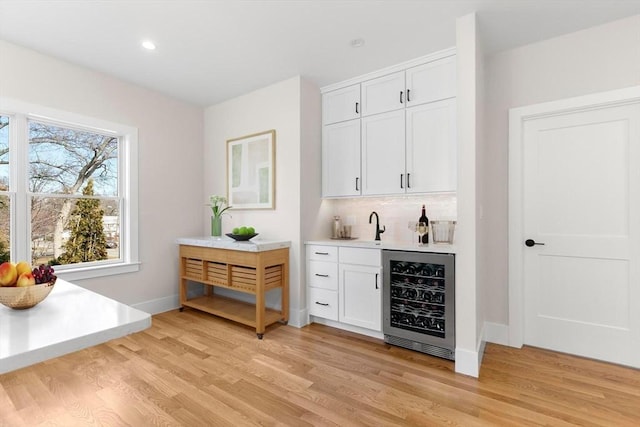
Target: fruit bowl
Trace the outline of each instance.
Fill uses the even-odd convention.
[[[19,287],[12,286],[8,287],[0,287],[0,303],[13,309],[25,309],[33,307],[45,299],[53,289],[56,280],[54,279],[52,282],[29,286]]]
[[[247,241],[254,237],[258,235],[259,233],[248,234],[242,235],[230,233],[226,233],[226,237],[227,236],[237,241]]]

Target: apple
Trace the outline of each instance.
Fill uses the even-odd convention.
[[[36,284],[36,281],[31,271],[28,272],[22,273],[18,278],[16,282],[16,287],[21,287],[32,286]]]
[[[26,261],[21,261],[16,264],[17,275],[18,277],[22,274],[24,273],[31,272],[32,270],[30,263]]]
[[[0,286],[12,286],[15,284],[17,277],[17,272],[16,265],[8,261],[0,264]]]

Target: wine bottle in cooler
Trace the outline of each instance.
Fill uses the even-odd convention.
[[[422,205],[422,208],[421,215],[418,221],[420,222],[424,222],[426,225],[426,233],[422,236],[422,240],[421,243],[426,244],[430,243],[429,242],[429,221],[427,216],[426,215],[426,210],[425,205]]]

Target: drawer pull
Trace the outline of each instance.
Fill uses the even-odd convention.
[[[316,255],[329,255],[329,253],[327,252],[315,252]]]
[[[316,301],[315,304],[323,306],[329,306],[329,304],[327,303],[323,303]]]
[[[321,277],[325,277],[327,278],[330,276],[327,274],[320,274],[316,273],[315,276]]]

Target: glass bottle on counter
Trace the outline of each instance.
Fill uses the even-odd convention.
[[[424,204],[423,203],[422,208],[421,215],[418,221],[418,222],[427,224],[426,225],[426,229],[425,234],[422,235],[420,240],[419,243],[426,244],[430,243],[429,242],[429,221],[427,216],[426,215],[426,208]]]

